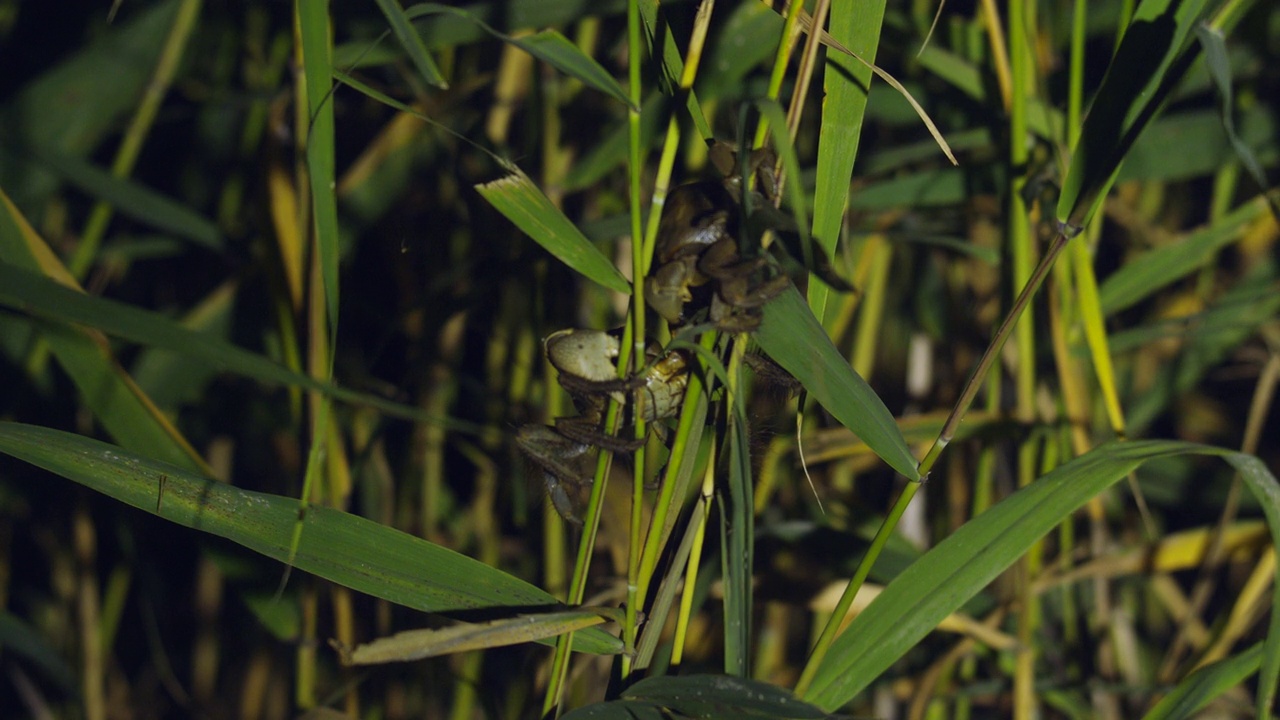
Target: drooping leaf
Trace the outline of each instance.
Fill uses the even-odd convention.
[[[618,100],[630,108],[632,104],[626,93],[612,76],[594,59],[584,53],[560,33],[554,30],[545,30],[529,36],[512,36],[499,32],[465,9],[433,3],[419,3],[405,10],[404,15],[411,20],[438,14],[446,14],[468,20],[494,37],[518,47],[569,76]]]
[[[398,0],[375,0],[387,20],[391,33],[395,37],[423,78],[429,83],[440,88],[447,88],[448,84],[429,54],[420,36],[413,27],[409,17],[400,6]]]
[[[526,234],[571,268],[604,287],[623,293],[630,292],[630,285],[613,264],[561,211],[556,208],[536,184],[516,166],[512,165],[508,168],[511,174],[494,181],[476,186],[476,190],[498,210]]]
[[[99,441],[43,427],[13,423],[0,423],[0,451],[82,484],[119,501],[190,528],[226,538],[281,562],[289,558],[294,526],[299,520],[297,499],[241,489],[201,477],[173,465],[156,461]],[[429,612],[454,612],[479,609],[528,611],[534,607],[559,608],[557,600],[535,586],[459,553],[367,519],[329,508],[313,506],[306,511],[297,551],[292,556],[294,566],[347,587],[412,608]],[[596,627],[575,633],[575,650],[612,654],[621,650],[621,642]]]
[[[770,357],[800,381],[818,402],[899,473],[912,480],[918,479],[917,462],[907,445],[892,415],[877,395],[838,352],[797,291],[793,286],[765,307],[764,319],[755,339]]]

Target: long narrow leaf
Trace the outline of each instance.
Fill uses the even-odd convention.
[[[343,663],[349,665],[367,665],[409,661],[449,654],[537,641],[601,624],[610,619],[599,609],[583,609],[534,614],[524,614],[483,623],[462,623],[441,628],[409,630],[362,644],[343,654]],[[610,609],[612,614],[621,615],[616,609]]]
[[[1194,29],[1210,8],[1208,0],[1143,0],[1137,9],[1095,98],[1072,156],[1057,208],[1058,221],[1082,228],[1096,208],[1132,144],[1150,122],[1187,70],[1198,48],[1193,42]]]
[[[299,517],[297,499],[241,489],[194,475],[176,466],[143,457],[102,442],[51,429],[15,423],[0,423],[0,451],[82,484],[126,504],[160,516],[184,526],[231,540],[281,562],[290,557],[290,540]],[[295,567],[365,593],[426,612],[454,612],[481,608],[521,610],[559,606],[553,597],[530,584],[459,553],[358,516],[325,507],[311,507],[301,521],[305,528],[292,563]],[[575,650],[600,653],[619,652],[622,643],[597,628],[577,633]]]
[[[584,236],[581,232],[561,211],[557,209],[535,183],[517,167],[513,165],[507,169],[512,173],[492,182],[476,186],[477,191],[498,210],[526,234],[571,268],[604,287],[623,293],[630,292],[630,284],[604,254]]]
[[[167,349],[202,365],[266,382],[312,390],[343,400],[376,408],[390,415],[450,426],[456,429],[473,429],[470,425],[431,415],[413,407],[368,394],[321,382],[291,370],[268,358],[247,351],[210,334],[191,330],[159,314],[105,298],[95,297],[71,290],[60,284],[0,260],[0,305],[42,319],[87,326],[112,336],[132,341],[148,347]]]
[[[770,357],[800,381],[809,392],[834,416],[895,470],[911,480],[919,479],[916,460],[911,453],[892,415],[877,395],[838,352],[797,291],[791,288],[766,306],[764,320],[755,338]]]
[[[618,100],[630,108],[632,104],[626,93],[611,75],[595,60],[584,53],[560,33],[553,30],[545,30],[530,36],[519,37],[507,35],[498,31],[467,10],[434,3],[421,3],[408,8],[404,14],[410,20],[438,14],[446,14],[465,19],[497,38],[518,47],[569,76]],[[393,0],[379,0],[389,2]]]
[[[1280,485],[1256,457],[1183,442],[1145,441],[1107,444],[1056,469],[964,525],[891,582],[867,610],[857,616],[834,643],[805,699],[831,711],[851,700],[935,627],[945,616],[959,608],[1076,509],[1146,461],[1189,453],[1222,456],[1235,466],[1264,509],[1274,545],[1280,548]],[[1269,702],[1280,666],[1280,624],[1273,619],[1280,613],[1273,609],[1272,627],[1267,640],[1259,700]]]
[[[113,438],[129,449],[148,452],[167,461],[195,470],[203,468],[203,461],[177,430],[115,361],[105,337],[91,329],[54,322],[40,325],[41,334],[56,359],[76,386],[84,403]],[[0,189],[0,263],[28,269],[28,277],[39,271],[54,279],[42,281],[58,289],[69,298],[83,297],[66,268]],[[64,283],[74,289],[63,287],[58,282]]]
[[[388,22],[391,31],[423,78],[431,84],[441,88],[448,88],[447,83],[429,54],[420,36],[414,29],[409,18],[396,0],[375,0]]]

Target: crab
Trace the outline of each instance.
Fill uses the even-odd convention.
[[[667,198],[659,226],[655,264],[646,281],[646,296],[651,307],[672,325],[684,324],[705,307],[709,320],[721,330],[746,333],[759,327],[762,307],[785,290],[790,281],[763,257],[743,258],[737,245],[743,214],[739,201],[743,191],[743,176],[737,173],[737,154],[727,143],[711,142],[709,152],[712,162],[724,175],[723,179],[689,182],[674,189]],[[777,158],[771,149],[763,148],[753,151],[747,162],[747,175],[757,177],[757,188],[750,195],[754,208],[770,207],[777,187],[772,168]]]
[[[573,399],[578,415],[556,419],[554,427],[536,424],[523,425],[516,433],[516,442],[521,451],[543,471],[549,497],[558,513],[569,522],[580,525],[582,521],[575,515],[575,494],[592,484],[592,474],[585,463],[592,448],[601,448],[620,453],[634,452],[645,441],[625,432],[618,436],[608,434],[603,427],[608,399],[612,398],[624,408],[624,423],[632,426],[639,420],[651,423],[676,416],[683,402],[691,361],[685,350],[662,351],[655,343],[646,348],[646,367],[631,378],[619,378],[617,364],[621,344],[617,334],[596,330],[569,329],[556,332],[545,339],[545,353],[559,373],[559,382]]]
[[[836,291],[857,292],[834,271],[823,249],[810,239],[808,248],[801,247],[801,235],[793,219],[773,206],[777,191],[775,172],[776,154],[769,148],[754,149],[745,161],[745,175],[739,171],[737,151],[728,143],[713,140],[709,142],[709,156],[723,178],[688,183],[675,188],[667,198],[659,226],[655,263],[646,281],[646,297],[650,306],[673,326],[679,326],[701,316],[703,309],[712,325],[725,332],[752,332],[760,326],[763,306],[786,290],[792,278],[801,284],[810,270]],[[766,229],[775,230],[779,241],[769,248],[785,270],[766,256],[742,257],[737,239],[743,231],[756,235]],[[743,177],[756,179],[756,189],[744,190]],[[794,258],[810,257],[813,265],[807,269]],[[746,200],[749,210],[739,203]]]

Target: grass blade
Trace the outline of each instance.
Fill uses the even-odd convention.
[[[877,395],[838,352],[797,291],[791,288],[766,306],[764,320],[755,338],[770,357],[800,381],[811,394],[834,416],[899,473],[912,480],[918,480],[917,463],[891,414]]]
[[[299,517],[297,499],[245,490],[197,476],[176,466],[137,455],[99,441],[51,429],[15,423],[0,423],[0,451],[82,484],[119,501],[196,530],[223,537],[283,563],[290,555],[290,540]],[[365,593],[426,612],[446,612],[482,608],[557,607],[555,598],[528,583],[459,553],[369,520],[326,507],[312,506],[301,521],[305,527],[292,566]],[[621,642],[598,629],[577,634],[576,650],[609,654],[620,650]]]
[[[159,314],[107,299],[87,295],[0,260],[0,305],[43,319],[86,326],[149,347],[166,349],[200,364],[265,382],[317,391],[337,399],[378,408],[389,415],[434,423],[441,423],[462,429],[468,427],[425,413],[419,409],[372,395],[325,383],[293,371],[266,357],[250,352],[208,333],[191,330]]]
[[[1178,242],[1165,245],[1150,251],[1119,269],[1106,279],[1099,288],[1099,298],[1104,314],[1109,316],[1134,305],[1149,297],[1158,290],[1186,276],[1214,259],[1222,248],[1238,239],[1250,224],[1267,213],[1267,203],[1260,197],[1217,220],[1213,225],[1194,232]]]
[[[831,711],[851,700],[935,627],[945,616],[959,608],[1031,547],[1041,537],[1095,495],[1149,460],[1185,454],[1221,455],[1238,468],[1265,510],[1274,545],[1280,545],[1280,486],[1257,458],[1210,447],[1173,441],[1110,442],[1054,470],[961,527],[896,578],[864,612],[856,617],[830,648],[805,699]],[[1268,657],[1280,657],[1280,631],[1274,618],[1268,642]],[[1264,674],[1262,685],[1275,684],[1275,678]]]
[[[1151,121],[1173,89],[1185,74],[1198,49],[1193,42],[1194,29],[1209,10],[1209,0],[1144,0],[1137,9],[1095,98],[1072,156],[1057,207],[1058,220],[1074,227],[1083,227],[1100,202],[1130,147]]]
[[[430,84],[443,89],[449,86],[429,54],[420,36],[413,27],[408,16],[396,0],[375,0],[386,18],[391,31],[423,78]]]
[[[448,14],[468,20],[494,37],[518,47],[571,77],[631,107],[632,103],[626,93],[603,67],[557,31],[545,30],[531,36],[515,37],[499,32],[466,10],[433,3],[420,3],[405,10],[405,16],[412,19],[439,14]]]
[[[409,630],[362,644],[349,651],[341,650],[344,665],[366,665],[408,661],[443,655],[537,641],[601,624],[610,619],[601,609],[584,609],[535,614],[524,614],[483,623],[462,623],[442,628]],[[619,614],[615,609],[608,613]]]
[[[512,165],[507,168],[512,173],[492,182],[475,186],[477,191],[492,205],[526,234],[569,267],[606,288],[622,293],[630,293],[630,284],[604,254],[584,236],[581,232],[561,211],[556,208],[536,184],[516,166]]]
[[[1196,713],[1212,700],[1243,681],[1258,670],[1262,656],[1262,645],[1258,644],[1248,650],[1233,657],[1198,669],[1180,683],[1144,716],[1144,720],[1169,720],[1194,717]]]

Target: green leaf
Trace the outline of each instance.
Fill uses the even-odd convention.
[[[372,395],[320,382],[308,376],[295,372],[268,358],[242,349],[210,333],[191,330],[159,314],[107,299],[88,295],[67,288],[44,277],[0,261],[0,305],[44,319],[93,327],[111,336],[136,342],[149,347],[167,349],[204,366],[253,378],[265,382],[317,391],[337,399],[377,408],[389,415],[445,425],[459,429],[475,429],[469,425],[428,414],[419,409]]]
[[[872,72],[870,68],[853,57],[837,52],[828,52],[824,81],[825,96],[818,145],[818,161],[814,200],[812,234],[819,239],[828,257],[833,257],[849,200],[849,184],[858,150]],[[849,0],[836,0],[832,3],[828,30],[832,38],[868,62],[875,63],[885,7],[884,0],[860,3]],[[811,306],[820,317],[824,314],[829,289],[820,283],[811,283],[809,289]]]
[[[208,249],[222,251],[223,239],[215,223],[182,204],[134,181],[114,176],[109,172],[93,164],[71,156],[48,151],[40,153],[40,159],[49,168],[66,180],[97,199],[110,204],[122,214],[140,221],[155,228],[192,241]]]
[[[420,36],[413,27],[407,15],[396,0],[375,0],[388,22],[391,31],[423,78],[429,83],[440,88],[448,88],[447,83],[429,54]]]
[[[655,718],[775,718],[816,719],[828,716],[822,710],[797,698],[787,690],[760,681],[721,675],[691,675],[687,676],[661,676],[644,679],[624,691],[618,700],[587,706],[565,714],[564,720]]]
[[[1196,28],[1197,36],[1205,52],[1205,58],[1207,66],[1222,103],[1221,120],[1229,140],[1240,162],[1260,189],[1265,192],[1269,187],[1266,176],[1254,152],[1238,134],[1235,127],[1231,71],[1224,38],[1220,30],[1199,24]],[[1280,217],[1280,205],[1268,197],[1271,211],[1276,217]]]
[[[181,3],[174,0],[152,4],[124,22],[102,28],[102,34],[62,62],[26,84],[15,96],[8,98],[0,115],[0,137],[5,138],[0,151],[0,187],[13,194],[14,201],[28,212],[57,186],[55,176],[26,157],[11,163],[11,150],[30,148],[72,157],[86,157],[109,133],[118,132],[122,118],[138,106],[139,99],[146,90]]]
[[[831,711],[847,703],[927,635],[947,615],[962,606],[1048,532],[1093,497],[1149,460],[1187,454],[1221,455],[1235,466],[1264,509],[1274,545],[1280,548],[1280,486],[1258,458],[1207,446],[1166,441],[1110,442],[1058,468],[966,523],[893,580],[867,609],[857,616],[836,640],[824,660],[805,699]],[[1276,669],[1263,671],[1259,701],[1273,693],[1280,661],[1280,612],[1275,609],[1266,652]],[[1275,592],[1275,603],[1280,604],[1280,592]]]
[[[1198,48],[1192,41],[1194,29],[1210,8],[1208,0],[1143,0],[1138,7],[1095,97],[1072,156],[1057,208],[1057,220],[1074,227],[1084,227],[1112,182],[1124,158],[1139,135],[1151,121],[1173,89],[1185,74]]]
[[[1181,279],[1214,259],[1222,248],[1240,238],[1247,227],[1267,212],[1267,202],[1260,197],[1217,219],[1211,226],[1196,231],[1179,241],[1145,253],[1124,265],[1104,281],[1099,288],[1099,297],[1104,314],[1110,315],[1125,309],[1145,299],[1161,288]]]
[[[499,32],[466,10],[433,3],[421,3],[408,8],[404,13],[410,20],[432,15],[447,14],[466,19],[496,38],[520,48],[569,76],[618,100],[628,107],[635,109],[626,93],[612,76],[599,64],[556,30],[545,30],[534,35],[517,37]]]
[[[36,328],[59,364],[75,384],[82,400],[110,435],[123,446],[139,452],[145,451],[170,462],[192,469],[200,469],[202,460],[141,392],[119,365],[110,350],[105,338],[89,329],[55,321],[36,324]],[[50,272],[60,272],[67,282],[75,283],[1,190],[0,192],[0,270],[11,270],[15,277],[31,279],[55,290],[69,300],[86,297],[82,293],[65,287],[38,274],[41,259],[47,264]],[[30,299],[24,297],[9,277],[0,283],[0,296],[24,311]]]
[[[290,556],[290,540],[299,517],[297,499],[241,489],[194,475],[176,466],[143,457],[102,442],[47,428],[8,422],[0,423],[0,451],[82,484],[119,501],[196,530],[232,540],[270,558],[283,561]],[[325,507],[311,506],[301,521],[304,528],[293,562],[296,567],[358,591],[425,612],[454,612],[471,609],[559,607],[557,600],[535,586],[459,553],[358,516]],[[575,650],[612,654],[621,650],[621,642],[596,627],[575,634]]]
[[[740,395],[733,398],[734,407],[728,420],[728,489],[719,489],[721,553],[724,605],[724,667],[727,674],[741,678],[748,676],[751,647],[751,633],[754,557],[754,519],[753,480],[745,409]],[[742,387],[740,376],[733,387]]]
[[[1211,701],[1242,682],[1259,668],[1262,656],[1262,644],[1258,643],[1246,651],[1224,660],[1210,664],[1195,671],[1181,682],[1144,716],[1144,720],[1170,720],[1195,717],[1197,712]]]
[[[366,665],[408,661],[449,654],[537,641],[601,624],[611,619],[610,615],[622,615],[617,609],[596,608],[533,614],[524,614],[483,623],[461,623],[441,628],[409,630],[362,644],[347,652],[343,650],[343,663],[349,665]]]
[[[604,287],[622,293],[630,293],[630,284],[604,254],[584,236],[581,232],[517,166],[509,165],[510,174],[489,183],[474,186],[480,194],[527,235],[571,268]]]
[[[453,14],[439,16],[429,23],[419,24],[418,30],[425,46],[432,50],[456,48],[483,40],[488,33],[477,21],[484,22],[486,26],[509,32],[524,29],[567,25],[581,20],[585,14],[583,0],[538,0],[534,2],[495,2],[489,0],[464,4]],[[393,48],[372,47],[367,39],[360,39],[345,43],[335,49],[335,65],[343,68],[364,67],[395,62],[400,58]],[[625,12],[625,0],[592,0],[589,14],[599,17],[607,17]]]
[[[916,469],[919,464],[908,447],[893,417],[877,395],[838,352],[795,288],[791,288],[765,307],[764,320],[755,337],[762,349],[775,361],[800,381],[815,399],[899,473],[912,480],[920,479]]]
[[[0,640],[7,653],[18,659],[21,666],[39,668],[41,676],[53,681],[59,691],[72,697],[78,690],[77,671],[71,667],[63,656],[62,650],[54,646],[52,639],[20,618],[7,612],[0,612]]]

